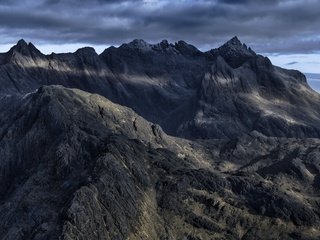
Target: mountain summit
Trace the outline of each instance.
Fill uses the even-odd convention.
[[[245,62],[256,55],[256,53],[246,46],[247,45],[241,43],[239,39],[236,36],[217,49],[218,54],[222,56],[231,67],[236,68],[240,66]]]
[[[31,56],[42,55],[42,54],[32,43],[28,43],[23,39],[22,39],[18,41],[16,45],[11,48],[9,52],[13,52],[18,53],[25,56]]]
[[[243,45],[240,40],[239,40],[237,36],[234,36],[234,37],[230,39],[230,40],[225,43],[227,45],[234,45],[239,46]]]

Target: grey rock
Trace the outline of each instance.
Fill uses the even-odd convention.
[[[255,131],[231,140],[205,140],[191,141],[166,135],[160,127],[143,119],[130,109],[113,103],[101,96],[59,86],[45,86],[24,97],[9,98],[1,104],[10,104],[10,110],[1,111],[0,154],[1,183],[0,196],[0,239],[193,239],[319,239],[319,204],[320,148],[319,139],[301,139],[268,137]]]
[[[100,56],[91,48],[82,48],[73,53],[44,55],[31,44],[21,40],[9,51],[0,55],[0,239],[12,240],[51,239],[69,240],[74,239],[160,239],[320,239],[320,142],[319,138],[320,97],[308,85],[302,73],[273,66],[269,59],[255,53],[235,37],[219,48],[204,52],[182,41],[172,44],[165,40],[155,45],[141,40],[106,49]]]

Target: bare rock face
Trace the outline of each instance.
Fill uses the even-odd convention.
[[[212,50],[211,52],[218,55],[222,56],[228,64],[230,66],[233,68],[237,68],[239,67],[246,62],[256,56],[256,53],[249,48],[249,50],[246,45],[241,43],[239,39],[235,36],[230,40],[222,46],[217,49]]]
[[[145,120],[129,109],[113,103],[101,96],[59,86],[45,86],[26,96],[7,99],[10,109],[1,111],[0,168],[1,187],[0,192],[0,239],[198,239],[316,239],[320,238],[319,225],[319,209],[320,143],[318,139],[302,139],[270,138],[256,132],[231,140],[213,140],[191,141],[167,136],[160,127]]]
[[[283,69],[273,66],[269,59],[257,54],[235,37],[222,46],[204,53],[200,51],[193,46],[182,41],[172,44],[165,40],[157,44],[151,44],[138,39],[117,48],[111,47],[99,55],[91,48],[82,48],[73,53],[44,55],[36,49],[33,45],[22,40],[7,53],[0,55],[1,93],[10,94],[23,94],[33,91],[43,85],[59,84],[68,87],[72,87],[104,96],[116,103],[130,107],[143,117],[161,126],[165,132],[171,135],[192,139],[203,138],[233,138],[254,130],[258,131],[268,136],[283,137],[318,137],[319,133],[320,97],[307,84],[304,75],[296,71]]]
[[[12,240],[55,239],[67,240],[116,239],[160,239],[320,239],[320,148],[319,131],[320,97],[307,84],[304,76],[297,71],[282,69],[272,65],[269,59],[255,53],[234,37],[221,47],[204,53],[182,41],[172,44],[165,40],[156,45],[140,40],[107,49],[99,55],[91,48],[82,48],[73,53],[44,55],[31,44],[22,40],[8,52],[0,55],[0,239]]]

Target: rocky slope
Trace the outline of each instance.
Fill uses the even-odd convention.
[[[232,138],[256,130],[268,136],[283,137],[318,137],[320,133],[318,121],[320,114],[320,97],[307,84],[304,75],[297,71],[281,69],[272,65],[269,59],[255,53],[235,37],[219,48],[206,52],[201,52],[193,46],[181,41],[174,44],[163,41],[158,44],[149,44],[142,40],[135,40],[118,48],[110,47],[99,55],[91,48],[83,48],[73,53],[44,55],[31,44],[21,40],[8,52],[0,55],[0,93],[23,94],[34,90],[43,85],[59,84],[68,87],[73,87],[104,96],[116,103],[127,106],[133,109],[144,118],[160,125],[167,134],[191,139],[202,138]]]
[[[79,90],[67,89],[60,86],[47,86],[20,98],[6,99],[11,108],[1,111],[0,152],[0,197],[0,239],[189,239],[318,239],[320,235],[319,189],[320,169],[320,139],[301,139],[271,138],[256,132],[231,140],[213,140],[191,141],[167,136],[158,125],[148,122],[129,109],[113,103],[98,95],[93,95]]]
[[[257,54],[234,37],[221,47],[204,53],[184,42],[149,44],[141,40],[106,49],[100,56],[91,48],[80,49],[74,53],[44,55],[31,44],[21,41],[8,52],[0,55],[0,239],[10,240],[53,239],[69,240],[114,239],[157,239],[161,240],[186,239],[320,239],[320,184],[319,95],[310,88],[301,72],[277,68],[266,58]]]

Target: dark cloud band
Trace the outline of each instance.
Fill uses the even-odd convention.
[[[320,23],[320,17],[318,13],[320,6],[320,1],[314,0],[301,1],[297,0],[272,0],[268,1],[254,0],[192,0],[169,1],[141,0],[122,1],[108,0],[71,0],[67,1],[55,0],[10,0],[1,0],[0,5],[0,33],[2,37],[0,42],[7,43],[23,37],[30,41],[35,41],[45,43],[77,43],[113,45],[118,45],[123,42],[136,38],[142,38],[151,42],[155,42],[164,39],[175,41],[182,39],[198,46],[203,49],[210,48],[222,43],[232,36],[237,35],[245,42],[250,45],[258,52],[283,53],[315,52],[320,50],[320,35],[317,30]]]

